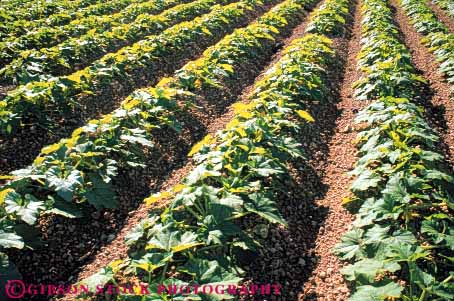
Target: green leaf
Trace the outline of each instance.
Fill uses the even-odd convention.
[[[218,261],[214,260],[209,260],[197,258],[191,259],[182,267],[178,270],[185,273],[191,275],[198,284],[205,284],[219,282],[223,282],[231,284],[238,283],[241,279],[233,272],[228,270],[224,267],[220,265]]]
[[[36,226],[32,226],[24,223],[21,223],[14,225],[14,229],[15,233],[21,237],[24,242],[26,247],[32,249],[37,249],[42,247],[46,245],[44,241],[42,239],[42,235],[38,228]]]
[[[35,223],[40,211],[44,209],[44,203],[38,200],[33,196],[27,193],[23,199],[21,196],[15,192],[10,192],[5,198],[5,206],[6,212],[10,214],[13,213],[17,215],[21,220],[30,225],[36,224]]]
[[[0,230],[0,245],[4,248],[15,248],[20,249],[24,248],[24,243],[22,237],[18,236],[17,234]]]
[[[283,218],[280,213],[275,202],[268,198],[266,194],[261,192],[253,193],[247,196],[249,199],[244,205],[247,211],[256,213],[263,218],[273,223],[278,223],[287,226],[287,222]]]
[[[362,250],[363,240],[363,236],[364,232],[362,229],[354,228],[354,229],[344,234],[341,239],[341,242],[335,246],[334,251],[342,260],[346,260],[354,258],[362,258],[364,255],[364,251]]]
[[[96,292],[96,288],[98,285],[102,287],[110,282],[114,281],[114,275],[113,271],[111,267],[107,267],[103,268],[98,272],[81,281],[78,285],[85,285],[87,286],[89,291],[92,292]]]
[[[59,199],[53,199],[53,208],[50,209],[45,211],[47,213],[52,213],[63,216],[69,218],[81,218],[83,215],[82,211],[80,210],[80,206],[74,203],[70,203]]]
[[[167,227],[160,233],[158,233],[148,241],[146,249],[159,249],[164,250],[168,252],[172,252],[177,253],[185,250],[202,244],[202,243],[197,240],[197,235],[194,233],[189,231],[182,234],[178,231],[170,231]]]
[[[147,232],[147,230],[155,225],[157,220],[159,219],[159,216],[155,216],[141,221],[140,223],[133,227],[133,229],[126,234],[125,237],[125,244],[129,246],[130,246],[136,243],[142,238],[144,237]]]
[[[113,190],[112,184],[104,182],[100,176],[93,173],[88,174],[89,178],[92,183],[92,187],[86,190],[86,192],[82,195],[87,198],[88,202],[92,205],[98,210],[105,208],[117,208],[117,203],[116,196]]]
[[[132,143],[136,143],[146,147],[153,147],[154,145],[151,141],[143,137],[138,136],[126,135],[121,135],[119,139],[124,140]]]
[[[393,262],[386,262],[382,260],[370,259],[364,259],[357,262],[342,269],[341,272],[345,277],[348,281],[354,281],[359,284],[370,284],[374,283],[376,275],[383,274],[386,272],[390,272],[392,273],[401,269],[400,264]]]
[[[73,195],[77,187],[83,186],[83,179],[81,171],[75,169],[71,171],[67,177],[61,175],[61,171],[58,167],[54,167],[50,169],[45,173],[46,177],[49,187],[54,188],[58,195],[68,202],[72,202]]]
[[[168,252],[164,253],[148,253],[144,255],[141,259],[137,260],[133,260],[131,263],[131,267],[141,269],[149,273],[150,273],[169,262],[172,258],[172,253]]]
[[[349,301],[384,301],[390,298],[399,298],[401,295],[402,290],[403,292],[403,287],[399,286],[398,283],[390,282],[385,285],[379,285],[375,286],[371,285],[366,285],[358,286],[356,292],[350,297]]]
[[[368,169],[365,169],[359,176],[359,177],[355,179],[351,186],[351,190],[354,191],[365,191],[371,188],[372,187],[377,187],[379,182],[381,181],[381,176]]]

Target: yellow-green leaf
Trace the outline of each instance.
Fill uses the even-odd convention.
[[[297,110],[296,112],[300,118],[302,118],[308,121],[309,122],[313,122],[315,121],[313,117],[306,111],[302,110]]]

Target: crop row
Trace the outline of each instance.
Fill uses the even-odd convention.
[[[28,50],[24,51],[10,64],[3,68],[0,72],[5,81],[16,82],[22,84],[32,81],[45,81],[49,77],[71,73],[83,66],[87,65],[96,58],[109,52],[113,52],[148,35],[155,34],[178,23],[191,19],[198,15],[208,12],[212,6],[217,2],[213,0],[211,1],[197,1],[186,4],[178,5],[167,10],[158,15],[141,15],[131,23],[117,26],[108,31],[100,32],[90,32],[79,37],[69,39],[60,44],[50,48],[43,48],[39,50]],[[173,0],[166,3],[167,7],[176,3]]]
[[[454,86],[454,34],[450,33],[448,28],[440,21],[437,18],[435,14],[424,0],[401,0],[400,2],[403,8],[416,30],[425,37],[422,40],[423,44],[427,45],[429,49],[435,56],[440,65],[438,70],[447,77],[447,81]]]
[[[151,14],[158,13],[169,7],[169,1],[173,5],[187,1],[155,0],[148,1],[142,0],[121,0],[110,3],[112,7],[116,7],[120,11],[114,14],[99,16],[94,15],[79,19],[74,20],[63,26],[50,27],[46,26],[37,28],[17,37],[13,36],[3,39],[0,43],[0,67],[12,61],[13,59],[18,57],[23,50],[32,49],[38,49],[56,45],[71,37],[76,37],[89,32],[102,32],[109,29],[114,26],[131,22],[141,14]]]
[[[223,33],[233,30],[233,26],[239,22],[246,20],[249,15],[247,4],[243,2],[226,7],[213,6],[211,13],[173,26],[156,35],[149,36],[133,45],[125,47],[114,53],[109,53],[89,66],[68,76],[50,78],[45,82],[32,82],[22,86],[10,92],[6,98],[0,103],[0,126],[4,133],[20,127],[20,119],[26,119],[33,118],[32,123],[45,124],[54,110],[59,110],[58,116],[64,116],[71,113],[75,105],[82,103],[99,102],[102,95],[108,98],[112,91],[119,87],[128,85],[134,88],[143,84],[144,78],[156,78],[159,74],[158,70],[168,69],[174,66],[165,61],[172,57],[184,58],[192,55],[193,49],[216,39]],[[198,1],[213,4],[212,0],[202,0]],[[199,10],[206,10],[205,6],[201,5]],[[251,1],[255,7],[257,2]]]
[[[33,20],[19,19],[12,21],[2,23],[0,27],[0,38],[4,39],[8,37],[17,37],[27,33],[40,27],[45,27],[62,26],[72,21],[72,20],[84,18],[91,16],[97,16],[115,13],[124,8],[130,4],[135,2],[120,0],[105,2],[101,2],[98,0],[88,7],[78,6],[74,7],[78,9],[69,10],[65,10],[61,12],[53,14],[41,19]],[[10,10],[15,13],[19,12],[17,7]]]
[[[12,180],[1,189],[0,197],[2,220],[2,235],[10,238],[4,247],[24,248],[24,241],[16,230],[18,224],[34,225],[38,216],[43,212],[51,212],[69,217],[78,216],[77,210],[81,202],[87,202],[97,208],[114,207],[116,203],[112,185],[112,178],[116,176],[119,169],[127,166],[138,167],[144,165],[143,148],[153,148],[153,135],[157,129],[172,127],[176,130],[181,126],[175,118],[176,114],[185,108],[177,103],[191,100],[208,89],[221,91],[239,79],[235,69],[243,64],[256,62],[260,56],[266,54],[270,55],[276,37],[282,35],[279,30],[283,30],[296,24],[304,11],[303,5],[308,1],[289,0],[277,6],[246,28],[237,30],[214,46],[206,50],[201,58],[177,72],[174,78],[163,80],[157,87],[139,90],[134,93],[124,101],[119,109],[99,120],[94,120],[85,126],[76,130],[71,137],[43,149],[41,154],[28,169],[15,172]],[[248,4],[240,2],[226,6],[224,10],[232,14],[232,10],[250,10],[263,4],[258,2]],[[230,79],[223,85],[221,79]],[[226,14],[225,21],[229,18]]]
[[[196,285],[200,287],[212,284],[223,286],[223,290],[200,296],[204,300],[228,300],[236,298],[237,290],[227,290],[228,285],[241,283],[244,272],[239,259],[247,251],[257,251],[260,247],[260,239],[253,229],[245,229],[241,222],[253,214],[264,222],[287,225],[277,209],[277,196],[285,191],[285,180],[289,178],[288,161],[302,156],[301,146],[296,140],[305,124],[315,121],[305,109],[313,101],[324,101],[327,91],[326,69],[336,61],[331,39],[321,34],[332,35],[345,32],[341,28],[348,10],[348,3],[337,6],[329,0],[312,14],[310,25],[319,24],[319,17],[330,18],[327,22],[333,25],[326,27],[316,34],[308,34],[302,38],[294,40],[291,45],[284,50],[282,58],[267,72],[262,80],[256,83],[249,104],[237,103],[235,107],[236,117],[214,137],[210,135],[194,146],[189,155],[194,157],[195,167],[185,180],[168,191],[148,197],[144,202],[151,204],[161,199],[171,199],[169,205],[160,216],[152,212],[150,217],[140,222],[124,239],[130,250],[130,257],[124,260],[116,260],[95,274],[83,280],[82,283],[93,289],[111,282],[115,283],[117,274],[137,277],[148,286],[154,297],[164,301],[169,294],[177,298],[197,298],[198,293],[164,292],[156,293],[158,285]],[[339,8],[339,14],[323,14],[334,6]]]
[[[310,21],[306,29],[306,32],[311,33],[323,33],[331,35],[339,35],[343,33],[345,29],[346,17],[349,11],[348,5],[350,1],[348,0],[341,0],[335,1],[331,0],[327,0],[321,5],[320,9],[315,10],[310,17]]]
[[[13,7],[22,7],[28,3],[30,1],[26,0],[4,0],[0,3],[0,7],[7,9]]]
[[[29,1],[22,4],[15,2],[9,4],[5,3],[0,3],[0,8],[3,10],[0,16],[0,22],[8,22],[20,19],[29,20],[34,20],[34,19],[47,17],[53,14],[57,14],[66,11],[73,11],[79,8],[82,8],[98,2],[100,0],[78,0],[74,1],[62,0],[56,1],[41,2],[37,1]]]
[[[393,15],[385,0],[364,0],[362,8],[362,45],[357,64],[364,75],[354,86],[357,99],[374,101],[357,115],[356,121],[359,131],[356,141],[359,158],[351,175],[356,177],[351,186],[352,196],[343,201],[356,215],[352,229],[343,236],[335,250],[342,260],[348,260],[353,263],[342,270],[344,277],[355,285],[350,301],[395,300],[454,300],[454,277],[452,273],[454,266],[454,225],[453,178],[444,167],[444,157],[436,150],[440,139],[424,118],[424,110],[416,102],[424,80],[418,75],[410,60],[410,53],[400,40],[398,30],[393,23]]]
[[[454,1],[452,0],[434,0],[432,1],[447,13],[450,17],[454,17]]]

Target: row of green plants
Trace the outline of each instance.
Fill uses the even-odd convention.
[[[251,16],[250,7],[247,2],[240,2],[226,7],[212,6],[210,13],[175,25],[165,30],[158,35],[152,35],[132,45],[125,47],[114,53],[110,53],[95,61],[89,66],[67,76],[59,77],[50,77],[46,81],[29,83],[9,92],[6,98],[0,102],[0,131],[7,134],[21,127],[23,118],[29,123],[52,126],[49,115],[56,113],[60,116],[67,116],[81,103],[100,102],[100,95],[107,95],[120,86],[128,85],[133,88],[143,84],[143,73],[149,72],[151,78],[156,72],[156,68],[162,69],[165,63],[169,68],[173,66],[167,59],[173,56],[183,58],[193,55],[194,49],[203,43],[209,43],[216,40],[226,33],[234,29],[236,24],[246,21]],[[195,13],[206,10],[205,5],[196,8]],[[257,1],[250,1],[253,8],[257,7]],[[202,1],[212,4],[212,0]]]
[[[351,187],[352,196],[343,200],[345,204],[356,216],[352,229],[344,234],[335,251],[341,259],[351,263],[342,270],[344,277],[354,285],[350,301],[394,300],[417,301],[454,300],[454,179],[447,169],[443,154],[439,152],[440,139],[430,124],[426,121],[422,105],[417,102],[425,82],[412,65],[410,52],[399,39],[398,29],[393,23],[393,14],[386,0],[364,0],[362,8],[361,50],[358,56],[358,65],[363,75],[354,85],[356,98],[373,102],[357,114],[355,121],[359,132],[355,141],[358,151],[358,160],[350,175],[355,177]]]
[[[442,22],[438,20],[435,14],[424,0],[401,0],[400,3],[411,22],[417,31],[424,36],[422,43],[427,46],[434,55],[439,64],[439,70],[446,78],[453,88],[454,82],[454,34],[450,33],[448,28]]]
[[[129,258],[114,262],[81,282],[92,288],[112,282],[117,283],[116,275],[123,279],[133,277],[148,285],[151,293],[146,295],[122,295],[120,300],[231,300],[237,297],[227,291],[227,285],[238,284],[244,280],[244,259],[262,247],[257,229],[271,223],[288,226],[279,211],[277,201],[278,195],[286,192],[286,182],[290,177],[287,162],[303,156],[302,147],[295,138],[301,133],[301,127],[314,120],[305,108],[312,101],[323,101],[326,90],[325,68],[335,60],[331,40],[321,35],[310,34],[296,40],[287,48],[283,57],[257,85],[248,105],[240,104],[236,106],[235,117],[225,128],[214,136],[208,136],[193,148],[190,154],[195,162],[195,167],[182,183],[167,192],[149,197],[144,201],[150,204],[164,198],[170,198],[170,203],[161,214],[151,213],[150,217],[140,222],[124,239],[129,248]],[[224,286],[225,290],[205,294],[158,292],[158,285],[199,285]],[[242,227],[243,221],[255,217],[256,228]]]
[[[22,18],[5,22],[0,25],[0,38],[4,39],[8,37],[17,37],[27,33],[40,27],[46,27],[61,26],[67,24],[73,20],[84,18],[91,16],[97,16],[115,13],[124,8],[132,2],[128,1],[116,1],[102,2],[97,0],[87,7],[77,5],[72,9],[66,9],[60,12],[53,14],[41,19],[33,20],[27,20]],[[23,9],[15,7],[9,10],[14,14]],[[83,1],[70,1],[74,3],[81,2]],[[89,4],[86,1],[84,3]]]
[[[102,32],[120,24],[129,23],[142,14],[154,14],[160,12],[168,6],[164,5],[169,1],[161,0],[117,0],[113,2],[109,2],[111,6],[120,11],[113,14],[99,16],[95,15],[88,16],[84,18],[74,20],[63,26],[43,26],[27,32],[20,36],[10,36],[4,39],[0,43],[0,66],[2,67],[18,57],[23,50],[44,48],[56,45],[71,37],[77,37],[88,32]],[[184,3],[186,0],[179,2]]]
[[[34,81],[45,81],[50,77],[72,73],[81,67],[86,66],[96,58],[101,57],[107,53],[116,51],[120,48],[144,38],[149,35],[156,34],[178,23],[192,19],[197,16],[208,12],[213,5],[218,4],[227,4],[227,1],[206,1],[200,0],[185,4],[178,5],[167,10],[158,15],[153,15],[143,14],[131,23],[117,26],[108,31],[100,32],[90,32],[79,37],[71,38],[53,47],[36,50],[27,50],[22,52],[17,59],[13,60],[12,63],[0,70],[0,75],[6,82],[24,84]],[[176,2],[176,0],[165,1],[165,7],[173,6]]]
[[[8,8],[15,7],[22,7],[28,3],[30,1],[26,0],[5,0],[0,3],[0,7],[8,9]]]
[[[454,17],[454,1],[452,0],[432,0],[435,4],[439,6],[448,16],[453,17]]]
[[[16,1],[8,3],[1,3],[0,7],[3,11],[0,15],[0,22],[8,22],[21,19],[28,20],[40,19],[56,14],[67,11],[74,11],[79,8],[83,8],[90,5],[98,2],[100,0],[78,0],[74,1],[62,0],[56,1],[31,1],[20,3]]]
[[[332,35],[339,35],[343,34],[345,30],[346,18],[349,13],[349,0],[341,0],[337,1],[327,0],[321,5],[320,9],[315,10],[310,16],[310,21],[305,31],[309,33],[318,33],[323,32]]]
[[[121,284],[121,279],[138,279],[149,287],[150,294],[141,296],[138,290],[135,295],[121,295],[119,300],[236,300],[237,290],[227,292],[228,285],[241,283],[244,278],[244,259],[261,248],[260,230],[268,223],[287,224],[279,211],[277,203],[278,195],[286,192],[286,183],[289,178],[288,162],[303,156],[302,147],[296,140],[305,124],[315,121],[307,110],[307,105],[314,101],[325,101],[328,93],[326,70],[335,63],[336,53],[328,36],[335,36],[345,31],[341,29],[349,2],[336,7],[335,0],[329,0],[312,14],[312,18],[308,25],[320,24],[319,18],[332,19],[325,22],[333,25],[320,28],[320,32],[307,34],[302,38],[294,40],[284,51],[282,58],[267,72],[262,80],[256,83],[249,104],[235,103],[235,117],[225,128],[214,136],[209,135],[193,147],[188,155],[193,157],[195,167],[183,181],[167,191],[152,195],[143,201],[150,205],[166,198],[170,203],[161,214],[151,212],[150,217],[139,222],[125,238],[125,244],[129,247],[128,258],[123,260],[115,260],[95,274],[80,282],[93,289],[110,283]],[[226,289],[206,294],[161,291],[157,288],[163,285],[222,286]],[[256,216],[255,227],[246,229],[242,224],[251,216]],[[334,7],[338,8],[338,14],[326,14]]]
[[[92,120],[85,126],[75,130],[71,137],[44,148],[39,156],[29,168],[11,173],[10,181],[0,189],[0,210],[1,222],[0,235],[4,240],[3,248],[23,248],[29,245],[20,229],[33,227],[38,217],[44,213],[52,213],[70,217],[81,217],[81,208],[87,208],[87,203],[98,209],[115,207],[117,203],[112,182],[119,169],[143,167],[145,161],[144,152],[153,148],[153,135],[162,130],[174,130],[178,132],[182,125],[175,117],[178,113],[186,109],[185,102],[191,102],[205,91],[221,91],[234,84],[242,77],[235,70],[244,64],[256,62],[263,55],[271,56],[276,38],[283,35],[279,32],[297,24],[304,11],[303,5],[309,2],[298,0],[289,0],[277,6],[246,28],[239,29],[214,46],[208,49],[195,64],[189,64],[176,73],[175,77],[163,79],[156,87],[138,90],[125,100],[117,110],[99,120]],[[247,3],[239,3],[226,6],[224,10],[251,10],[263,6],[261,2]]]

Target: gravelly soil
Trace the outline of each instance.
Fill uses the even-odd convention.
[[[342,198],[348,195],[348,187],[350,179],[346,174],[352,167],[355,160],[355,149],[351,142],[356,134],[351,126],[355,113],[366,104],[353,101],[351,85],[358,77],[356,70],[355,58],[359,48],[359,5],[354,4],[351,9],[352,15],[350,25],[354,22],[353,30],[346,37],[334,40],[340,63],[329,72],[329,80],[332,84],[331,97],[327,103],[311,103],[310,109],[316,121],[302,136],[302,142],[307,152],[308,161],[297,161],[293,166],[293,183],[289,183],[289,195],[283,195],[280,201],[282,213],[289,223],[289,228],[271,227],[262,255],[252,263],[250,273],[254,283],[281,283],[284,300],[324,300],[329,301],[346,300],[349,291],[339,271],[342,265],[331,251],[332,247],[338,242],[341,235],[347,230],[353,218],[341,205]]]
[[[440,134],[442,142],[440,146],[445,154],[445,158],[453,172],[454,160],[454,96],[451,91],[449,84],[445,81],[443,75],[438,72],[438,64],[435,58],[421,42],[422,36],[414,28],[396,0],[390,2],[395,12],[395,20],[400,29],[403,42],[406,44],[412,55],[412,63],[419,71],[424,78],[428,81],[428,85],[423,87],[421,103],[426,107],[426,114],[430,122]]]

